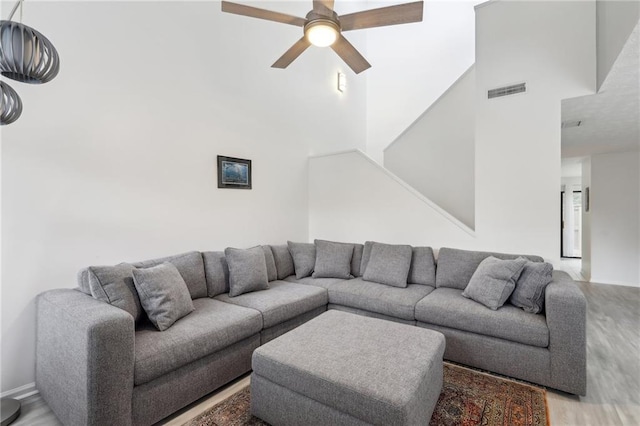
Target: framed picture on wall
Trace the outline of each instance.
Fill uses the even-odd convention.
[[[251,160],[223,156],[217,155],[218,181],[218,188],[248,189],[252,189],[252,169]]]
[[[589,212],[590,208],[590,188],[588,187],[585,188],[584,197],[584,204],[585,212]]]

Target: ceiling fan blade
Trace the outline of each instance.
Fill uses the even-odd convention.
[[[282,69],[286,68],[299,56],[311,45],[304,36],[299,40],[277,60],[272,66],[274,68],[278,68]]]
[[[340,35],[336,41],[331,47],[352,70],[357,74],[371,67],[371,66],[367,61],[344,36]]]
[[[334,5],[334,0],[313,0],[313,11],[320,14],[326,14],[330,15],[333,11]]]
[[[305,25],[306,21],[305,19],[286,14],[248,6],[226,1],[222,1],[222,11],[228,13],[262,19],[272,21],[288,24],[301,27]]]
[[[417,2],[402,4],[359,12],[340,16],[339,20],[343,31],[355,30],[376,27],[418,22],[422,21],[423,17],[423,1],[417,1]]]

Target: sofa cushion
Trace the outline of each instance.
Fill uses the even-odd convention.
[[[277,270],[273,253],[270,246],[264,245],[260,247],[263,249],[265,256],[265,261],[266,263],[268,280],[269,282],[277,280]]]
[[[239,296],[244,293],[255,291],[269,289],[266,263],[263,249],[259,246],[247,249],[239,249],[228,247],[225,251],[225,255],[229,269],[229,297]]]
[[[462,296],[462,290],[447,288],[438,288],[416,304],[415,311],[415,318],[420,322],[437,325],[525,344],[540,347],[548,347],[549,341],[549,332],[544,315],[533,315],[525,312],[521,309],[508,304],[496,311],[488,309],[484,306]]]
[[[149,319],[159,331],[163,331],[167,329],[177,321],[192,312],[194,308],[186,283],[175,266],[167,262],[153,267],[140,269],[132,269],[134,282],[141,304]]]
[[[414,308],[417,302],[434,290],[429,286],[411,284],[404,288],[395,287],[363,280],[363,278],[356,278],[329,287],[329,303],[346,306],[386,315],[410,321],[414,319]]]
[[[296,278],[300,279],[311,275],[314,269],[316,257],[316,248],[314,244],[310,243],[301,243],[288,241],[287,244],[289,251],[293,260]]]
[[[409,271],[408,280],[408,284],[419,284],[428,285],[434,287],[436,286],[436,269],[434,253],[431,247],[413,247],[412,250],[411,266]]]
[[[397,287],[406,287],[409,270],[411,265],[412,251],[411,246],[405,245],[394,245],[378,243],[374,243],[371,249],[370,257],[365,271],[362,278],[367,281],[371,281]]]
[[[495,310],[503,306],[514,290],[516,281],[521,274],[527,260],[521,257],[513,260],[503,260],[490,256],[482,261],[470,280],[462,295],[484,305],[490,309]]]
[[[207,286],[203,260],[201,254],[196,251],[155,259],[132,263],[135,268],[147,268],[167,262],[171,263],[177,268],[184,280],[189,290],[192,299],[207,297]]]
[[[501,259],[515,259],[521,256],[533,262],[543,262],[542,258],[538,256],[526,255],[515,255],[502,253],[498,253],[475,251],[469,251],[450,248],[441,248],[438,254],[436,276],[436,288],[444,287],[464,290],[480,263],[487,257],[492,256]]]
[[[220,251],[216,251],[214,252],[202,252],[205,270],[207,289],[209,297],[214,297],[217,295],[229,292],[229,271],[224,252]]]
[[[364,274],[366,270],[369,260],[371,252],[371,249],[374,243],[374,242],[370,241],[366,241],[363,246],[363,250],[360,268],[360,273],[358,276],[362,277]]]
[[[293,260],[290,253],[287,245],[273,245],[269,247],[271,247],[274,258],[276,264],[277,274],[277,279],[282,280],[287,277],[295,274],[295,270]]]
[[[298,280],[295,276],[291,276],[284,279],[284,281],[297,283],[307,285],[311,285],[327,289],[329,289],[335,286],[342,285],[350,280],[335,278],[320,278],[306,277]]]
[[[527,261],[510,298],[510,303],[518,307],[523,308],[525,312],[537,314],[543,311],[544,307],[545,290],[548,284],[552,281],[553,267],[550,263],[542,262],[533,262]]]
[[[195,311],[178,321],[170,328],[163,332],[158,331],[151,323],[147,322],[135,332],[135,352],[134,381],[135,385],[141,385],[164,375],[174,370],[225,348],[233,344],[258,333],[262,328],[262,318],[258,311],[207,298],[193,300]]]
[[[275,281],[270,284],[269,290],[258,291],[241,295],[236,297],[231,297],[227,294],[220,295],[215,298],[217,300],[254,309],[262,313],[263,319],[263,326],[265,329],[289,320],[328,303],[327,290],[318,287],[303,285],[282,281]]]
[[[136,322],[140,321],[144,316],[144,311],[141,305],[139,298],[133,279],[133,272],[134,267],[131,264],[123,263],[122,264],[111,266],[94,266],[87,268],[87,276],[91,295],[97,299],[122,309],[131,314]]]
[[[348,279],[353,277],[352,272],[352,263],[354,248],[353,244],[334,242],[315,239],[314,243],[316,250],[316,255],[314,271],[312,275],[315,278],[337,278]]]
[[[364,249],[364,244],[354,244],[354,249],[353,253],[351,269],[351,273],[354,277],[358,277],[362,276],[361,266],[363,253]]]

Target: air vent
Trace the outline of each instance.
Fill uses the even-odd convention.
[[[561,125],[562,130],[563,129],[567,128],[578,127],[582,125],[582,121],[580,120],[575,120],[571,121],[563,121]]]
[[[514,94],[526,92],[526,83],[517,84],[494,89],[488,90],[488,98],[490,99],[498,97],[508,96]]]

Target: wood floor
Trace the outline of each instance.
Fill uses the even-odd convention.
[[[578,282],[588,301],[587,343],[588,371],[587,396],[581,398],[555,391],[548,391],[547,396],[551,425],[590,426],[640,425],[640,288],[636,288]],[[219,402],[248,384],[249,378],[245,376],[221,390],[195,403],[160,424],[171,426],[178,426]],[[22,416],[12,425],[19,426],[61,425],[40,397],[34,396],[23,401]]]

